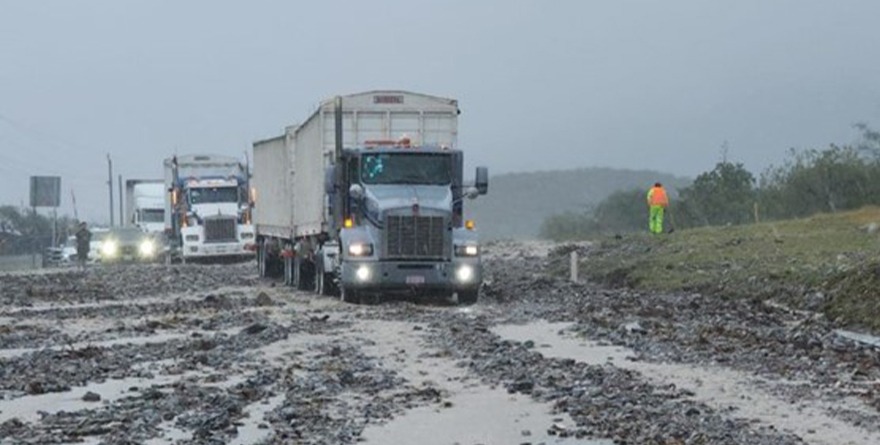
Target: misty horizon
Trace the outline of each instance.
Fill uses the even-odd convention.
[[[70,196],[75,191],[79,216],[98,222],[108,220],[106,155],[113,157],[114,178],[162,178],[162,160],[176,153],[213,153],[244,158],[254,141],[279,135],[286,126],[303,121],[328,97],[378,89],[398,89],[452,98],[460,102],[459,145],[466,153],[468,173],[477,165],[488,165],[491,174],[597,167],[658,171],[692,178],[725,159],[742,163],[757,176],[772,164],[782,163],[790,149],[810,149],[857,142],[860,133],[852,126],[861,121],[875,128],[880,104],[880,63],[869,57],[880,35],[872,24],[880,5],[866,1],[832,4],[816,1],[752,2],[724,5],[693,1],[596,5],[578,2],[447,3],[420,6],[400,1],[347,5],[295,5],[282,2],[76,2],[5,2],[0,25],[3,64],[0,70],[0,204],[27,204],[30,175],[62,176],[62,214],[73,214]]]

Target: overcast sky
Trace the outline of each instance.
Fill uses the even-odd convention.
[[[75,192],[80,216],[107,221],[106,154],[113,156],[114,172],[128,178],[161,178],[162,159],[172,153],[211,152],[243,157],[252,141],[279,134],[284,126],[306,118],[322,98],[374,89],[404,89],[458,99],[461,106],[459,146],[467,152],[468,166],[487,165],[492,173],[598,166],[649,168],[690,176],[711,169],[721,157],[721,145],[727,140],[730,160],[742,162],[755,173],[783,159],[787,148],[817,148],[855,141],[854,122],[880,123],[880,1],[701,1],[322,1],[0,1],[0,204],[26,203],[29,175],[62,175],[62,212],[72,214],[70,190]]]

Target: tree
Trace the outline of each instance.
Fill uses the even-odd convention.
[[[646,191],[639,189],[614,192],[598,204],[593,214],[596,229],[602,233],[618,233],[638,231],[646,229],[647,219]]]
[[[770,169],[762,179],[762,205],[773,211],[773,216],[781,218],[804,216],[819,212],[834,212],[880,202],[880,164],[875,160],[864,158],[862,149],[853,147],[831,145],[827,150],[809,150],[801,152],[792,151],[791,158],[784,166]]]
[[[742,164],[724,161],[717,164],[713,170],[699,175],[692,185],[681,190],[680,197],[681,222],[689,226],[736,224],[742,224],[752,221],[752,210],[756,197],[756,182],[753,176]]]

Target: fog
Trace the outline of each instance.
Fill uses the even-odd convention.
[[[880,40],[880,3],[870,1],[616,2],[553,1],[420,2],[402,1],[340,2],[108,1],[1,1],[0,10],[0,204],[26,204],[30,175],[62,175],[62,213],[73,214],[70,192],[75,192],[79,215],[93,221],[107,221],[107,154],[113,158],[114,172],[126,178],[161,178],[162,159],[174,153],[209,152],[243,157],[254,140],[280,134],[283,127],[306,118],[323,98],[373,89],[404,89],[458,99],[461,106],[459,146],[467,152],[469,166],[486,165],[495,173],[595,166],[656,170],[690,176],[711,169],[723,154],[757,172],[783,159],[788,148],[815,148],[856,140],[855,122],[877,123],[880,110],[880,61],[874,56]]]

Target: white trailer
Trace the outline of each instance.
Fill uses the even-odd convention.
[[[455,275],[445,271],[469,260],[477,271],[468,288],[475,300],[479,276],[479,258],[453,258],[453,242],[476,244],[476,233],[463,227],[461,199],[464,195],[476,196],[477,190],[465,194],[461,176],[462,154],[456,149],[459,111],[456,100],[403,91],[371,91],[327,100],[300,125],[287,126],[283,135],[253,143],[254,173],[252,184],[256,192],[254,215],[260,273],[264,276],[280,272],[285,276],[285,283],[326,293],[329,278],[340,285],[344,299],[355,290],[385,291],[399,284],[407,290],[433,286],[452,291],[461,287],[446,279]],[[432,276],[400,276],[391,270],[401,258],[390,258],[390,247],[401,248],[401,239],[385,237],[381,222],[366,223],[365,209],[373,210],[377,219],[392,218],[391,224],[421,224],[428,219],[420,220],[414,203],[420,205],[433,221],[445,221],[450,233],[438,228],[431,246],[434,257],[404,258],[412,268],[418,259],[423,270],[442,271],[443,282],[432,281]],[[382,152],[396,159],[401,155],[424,155],[446,166],[446,183],[408,183],[362,184],[356,173],[360,167],[362,148],[378,147],[369,154]],[[376,272],[383,268],[386,279],[365,283],[349,283],[346,265],[356,261],[373,261]],[[367,236],[375,241],[375,253],[370,246],[371,258],[350,259],[346,247],[350,236]],[[348,202],[359,202],[360,210],[348,209]],[[360,186],[360,192],[349,195],[349,186]],[[417,243],[424,241],[409,236],[404,242]],[[402,140],[406,141],[406,153],[400,150]],[[397,278],[409,280],[403,284],[395,282]],[[416,214],[401,215],[415,208]],[[337,134],[341,134],[341,143],[337,144]]]
[[[135,226],[146,232],[157,234],[164,232],[165,210],[165,187],[162,179],[149,180],[134,179],[125,181],[125,195],[124,199],[126,220],[122,222],[128,226]]]

